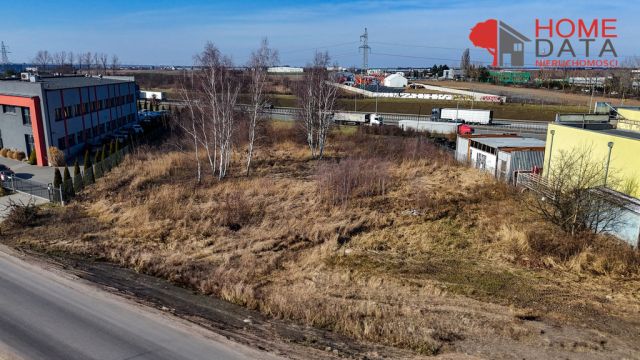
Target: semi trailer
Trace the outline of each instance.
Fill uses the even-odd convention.
[[[370,126],[383,124],[383,120],[381,116],[375,113],[368,114],[360,113],[337,112],[333,114],[333,120],[336,124],[347,125],[370,125]]]
[[[464,135],[473,134],[474,130],[471,126],[461,123],[437,121],[429,121],[407,120],[399,120],[398,126],[403,130],[413,130],[415,131],[435,133],[446,135],[451,134],[457,134]]]
[[[491,125],[493,118],[493,111],[480,109],[467,109],[445,108],[432,108],[431,121],[451,121],[468,123],[472,124]]]

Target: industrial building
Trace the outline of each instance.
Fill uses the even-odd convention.
[[[24,72],[20,79],[0,80],[0,147],[24,152],[27,156],[35,150],[38,166],[48,166],[47,149],[53,146],[63,151],[67,157],[76,155],[84,150],[88,144],[98,144],[102,138],[126,124],[136,121],[137,111],[136,104],[137,92],[134,77],[102,77],[72,76],[42,77]]]
[[[597,123],[551,123],[548,127],[543,176],[548,176],[552,173],[552,169],[559,164],[563,154],[575,152],[583,152],[588,155],[594,164],[601,164],[605,167],[602,182],[602,191],[608,191],[608,195],[622,201],[626,204],[622,216],[625,225],[611,232],[615,235],[634,246],[638,246],[640,241],[640,175],[640,132],[628,129],[636,129],[637,124],[634,119],[640,119],[640,111],[618,109],[619,113],[625,117],[626,122],[619,120],[616,128]],[[617,181],[611,181],[614,177]]]
[[[456,147],[456,159],[491,174],[502,181],[515,182],[519,173],[524,172],[530,173],[536,168],[542,168],[544,158],[545,142],[538,139],[520,137],[514,134],[479,134],[477,135],[458,135]]]
[[[276,67],[269,67],[267,70],[268,73],[290,74],[294,73],[299,74],[304,72],[304,68],[300,67],[280,66]]]

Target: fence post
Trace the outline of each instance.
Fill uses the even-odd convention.
[[[65,205],[65,201],[63,195],[62,186],[58,188],[59,193],[60,197],[60,200],[63,207]]]
[[[11,181],[12,191],[15,191],[16,190],[15,185],[15,181],[14,179],[15,175],[12,175],[11,177]]]

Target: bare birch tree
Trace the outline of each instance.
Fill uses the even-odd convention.
[[[260,48],[253,52],[249,61],[247,69],[247,75],[249,79],[249,88],[250,100],[248,138],[248,144],[246,164],[246,174],[248,177],[250,170],[254,151],[256,136],[256,130],[260,122],[264,121],[265,117],[264,109],[266,105],[265,87],[267,82],[267,68],[275,65],[279,62],[277,50],[273,49],[269,47],[268,38],[262,39]]]
[[[199,149],[202,141],[201,137],[199,121],[202,116],[198,113],[199,107],[197,102],[192,95],[190,90],[194,88],[193,77],[191,77],[191,81],[188,85],[184,83],[188,80],[184,79],[178,91],[180,97],[184,103],[188,112],[187,116],[182,116],[180,111],[172,117],[174,125],[181,129],[190,138],[193,143],[196,166],[196,178],[198,183],[201,183],[202,179],[202,168]]]
[[[192,137],[196,149],[202,148],[208,160],[212,175],[221,180],[227,175],[233,149],[233,136],[236,125],[236,111],[235,107],[240,87],[240,83],[231,70],[232,64],[229,58],[222,55],[213,44],[209,42],[203,51],[195,57],[195,62],[199,70],[194,70],[192,78],[180,93],[188,109],[190,118],[189,122],[182,124],[181,128]],[[199,151],[197,161],[199,161]]]
[[[329,78],[329,73],[327,69],[330,59],[328,52],[316,52],[312,64],[308,66],[302,81],[298,86],[296,90],[299,110],[298,114],[298,118],[301,122],[305,133],[312,157],[322,158],[326,143],[328,133],[332,124],[333,112],[336,98],[337,88],[330,83]]]

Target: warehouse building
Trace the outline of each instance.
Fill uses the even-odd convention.
[[[63,151],[67,157],[81,153],[89,144],[99,143],[102,138],[121,127],[136,120],[137,111],[136,106],[137,91],[133,77],[97,77],[75,76],[44,77],[23,73],[20,79],[0,80],[0,147],[24,152],[27,156],[35,150],[38,166],[48,166],[47,149],[53,146]]]
[[[544,160],[545,141],[537,139],[520,137],[514,134],[479,134],[477,135],[458,135],[456,147],[456,159],[484,171],[505,182],[515,182],[519,173],[525,172],[530,173],[536,168],[541,168]]]
[[[597,124],[567,124],[551,123],[548,127],[543,176],[549,177],[553,172],[554,166],[560,165],[563,154],[575,152],[584,152],[594,164],[601,164],[604,168],[601,191],[607,191],[609,196],[622,200],[626,204],[624,213],[620,216],[624,218],[625,226],[615,230],[613,234],[635,246],[640,243],[640,177],[640,132],[629,130],[635,128],[635,123],[623,123],[619,121],[616,128],[603,128]],[[640,112],[624,111],[620,110],[631,122],[634,117],[640,118]]]

